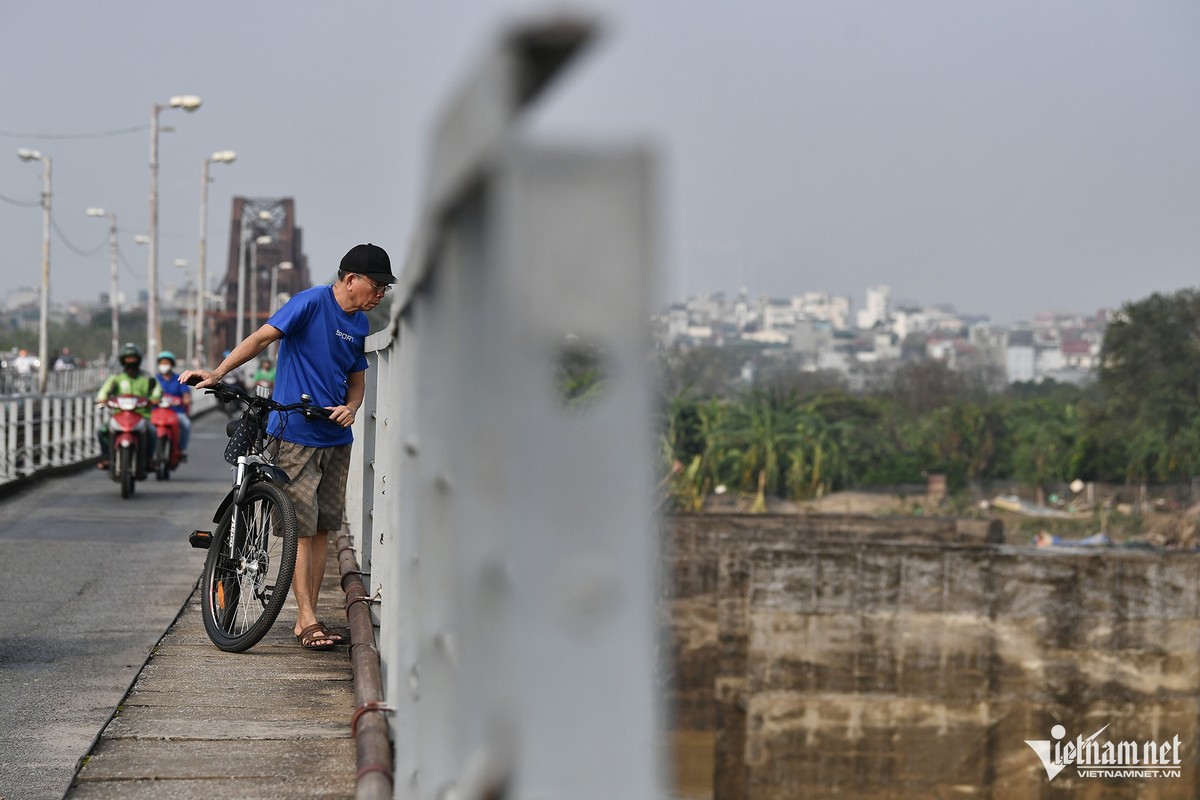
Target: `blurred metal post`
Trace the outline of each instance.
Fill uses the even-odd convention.
[[[196,333],[194,357],[197,365],[202,368],[208,364],[208,356],[205,339],[206,327],[206,312],[208,299],[206,258],[207,254],[207,244],[208,188],[211,181],[209,167],[210,163],[230,163],[236,160],[236,153],[231,150],[216,151],[203,161],[202,184],[200,208],[197,287],[196,306]]]
[[[117,216],[115,212],[108,212],[102,208],[89,208],[85,211],[87,216],[98,217],[105,217],[109,220],[110,290],[110,326],[111,330],[110,357],[111,363],[116,363],[119,344],[119,310],[118,287],[118,238]]]
[[[519,113],[595,33],[591,22],[570,17],[529,24],[509,31],[456,97],[439,126],[422,224],[398,286],[391,329],[367,340],[375,377],[355,432],[363,479],[351,486],[348,514],[378,606],[380,648],[396,759],[395,798],[564,798],[643,800],[662,796],[659,738],[662,703],[655,685],[656,536],[652,497],[648,319],[655,302],[653,157],[642,148],[553,148],[522,143],[513,128]],[[582,403],[564,394],[562,372],[582,357],[600,378]]]
[[[41,161],[43,165],[42,190],[43,225],[42,248],[39,335],[39,349],[38,392],[44,394],[46,390],[48,363],[48,327],[50,280],[51,187],[52,158],[38,151],[20,147],[17,152],[19,158],[24,161]]]
[[[39,358],[38,393],[45,394],[49,364],[48,331],[50,281],[51,183],[52,159],[48,156],[43,154],[43,192],[42,196],[43,216],[43,229],[39,328]]]
[[[150,172],[148,246],[147,355],[153,357],[159,350],[159,344],[161,336],[159,320],[157,257],[159,229],[158,220],[159,193],[158,189],[160,114],[165,108],[181,108],[190,113],[199,108],[201,104],[201,99],[193,95],[171,97],[167,105],[152,103],[149,168]]]

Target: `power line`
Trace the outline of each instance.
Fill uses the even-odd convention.
[[[0,194],[0,201],[6,202],[16,206],[25,207],[38,207],[41,205],[41,201],[22,201]]]
[[[66,245],[70,250],[78,255],[86,257],[98,253],[107,243],[107,238],[103,240],[95,247],[87,251],[82,250],[75,246],[65,235],[59,227],[52,215],[51,217],[51,226],[62,243]]]
[[[88,139],[94,139],[125,135],[142,131],[148,130],[151,125],[145,124],[126,128],[106,131],[58,134],[52,133],[37,133],[5,131],[0,130],[0,137],[47,140]]]
[[[118,257],[121,263],[124,267],[129,276],[141,280],[145,278],[145,274],[136,273],[125,258],[124,253],[119,247],[118,249]]]

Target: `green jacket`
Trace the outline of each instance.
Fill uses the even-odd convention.
[[[156,404],[161,398],[162,392],[159,382],[152,376],[144,372],[139,372],[137,376],[131,377],[123,369],[121,372],[111,375],[102,386],[97,395],[97,402],[105,402],[110,395],[132,395],[146,398]],[[138,409],[138,413],[148,419],[152,410],[148,407]]]

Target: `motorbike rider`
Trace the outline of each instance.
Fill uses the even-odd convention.
[[[179,424],[179,461],[187,461],[187,451],[190,434],[190,422],[191,388],[179,382],[178,375],[175,371],[176,358],[173,352],[165,350],[158,354],[156,377],[164,395],[177,398],[179,402],[172,405],[172,409],[176,412]]]
[[[275,380],[276,370],[270,359],[264,358],[260,360],[259,365],[253,376],[252,380],[257,384],[262,382],[273,386]]]
[[[106,403],[110,395],[130,395],[144,398],[152,404],[158,402],[162,395],[162,390],[158,381],[140,369],[144,354],[134,343],[127,343],[120,349],[118,359],[123,371],[111,375],[100,388],[96,398],[97,403],[102,405]],[[149,422],[151,406],[138,408],[138,413],[145,417],[147,422],[140,434],[139,473],[144,472],[147,467],[147,461],[155,446],[155,430]],[[101,460],[97,465],[99,469],[107,469],[111,454],[109,429],[106,422],[97,433],[102,453]]]

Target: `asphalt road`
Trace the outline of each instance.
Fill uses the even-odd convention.
[[[62,798],[81,760],[125,695],[153,647],[170,626],[190,594],[202,568],[204,551],[191,549],[186,537],[193,528],[212,529],[211,517],[232,478],[223,458],[225,415],[217,411],[194,420],[189,460],[167,481],[139,481],[133,498],[121,499],[119,485],[94,468],[43,480],[0,500],[0,694],[5,702],[0,718],[0,800]]]

